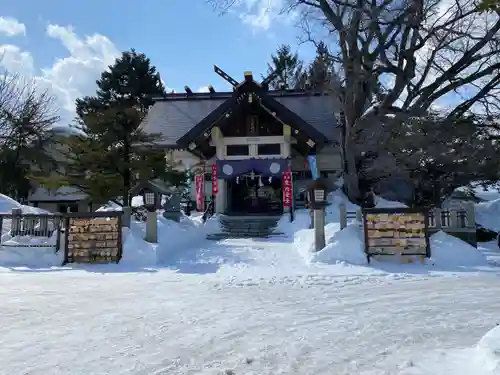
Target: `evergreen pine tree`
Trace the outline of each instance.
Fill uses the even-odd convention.
[[[165,168],[165,160],[147,157],[153,152],[153,143],[159,136],[144,133],[138,126],[150,107],[154,102],[152,98],[165,95],[165,90],[156,69],[145,55],[132,50],[123,53],[107,71],[103,72],[97,83],[97,91],[95,96],[87,96],[76,101],[77,127],[81,133],[68,140],[67,149],[68,160],[64,169],[64,183],[79,187],[91,196],[94,201],[105,202],[112,198],[123,197],[125,204],[130,204],[130,190],[134,183],[136,174],[144,174],[151,177],[154,169]]]
[[[311,88],[316,90],[323,91],[331,89],[331,86],[335,81],[340,82],[340,81],[335,73],[334,68],[333,60],[328,48],[324,42],[320,42],[317,47],[316,55],[309,67],[307,71],[308,80]]]
[[[282,45],[277,48],[276,54],[271,55],[271,61],[268,65],[268,69],[267,73],[270,74],[276,71],[278,74],[276,78],[269,84],[270,89],[281,89],[282,87],[286,89],[295,89],[303,87],[304,81],[305,83],[303,68],[303,62],[299,58],[297,53],[292,53],[290,45]]]

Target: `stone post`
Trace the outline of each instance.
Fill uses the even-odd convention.
[[[11,229],[11,234],[12,236],[16,236],[20,234],[21,228],[21,220],[22,210],[19,208],[13,208],[11,212],[12,216]]]
[[[325,235],[325,214],[324,209],[315,209],[313,214],[314,220],[315,245],[315,251],[319,251],[324,248],[326,244]]]
[[[155,209],[153,212],[148,211],[147,215],[146,226],[146,230],[145,241],[152,243],[157,243],[158,241],[158,236],[157,231],[158,233],[157,222],[157,213]]]
[[[131,219],[132,208],[128,206],[124,206],[123,209],[122,225],[125,227],[130,227]]]
[[[347,224],[347,214],[346,205],[342,203],[339,206],[339,212],[340,220],[339,218],[340,224],[340,229],[342,229],[346,228]]]

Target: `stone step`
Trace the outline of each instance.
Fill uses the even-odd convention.
[[[274,216],[270,217],[262,216],[223,216],[219,218],[221,226],[221,232],[216,234],[212,234],[206,237],[212,239],[237,238],[264,238],[277,235],[276,228],[280,217]]]
[[[215,233],[207,235],[206,238],[209,240],[222,240],[226,239],[245,238],[277,238],[284,237],[284,233],[279,232],[275,232],[277,233],[274,233],[263,235],[258,236],[245,234],[246,233]]]
[[[277,229],[275,228],[233,228],[221,227],[221,231],[228,232],[273,232]]]
[[[221,228],[228,230],[273,230],[277,227],[275,226],[266,226],[256,227],[238,226],[227,226],[221,225]]]
[[[227,226],[275,226],[278,224],[277,223],[273,221],[265,222],[239,222],[232,222],[220,221],[221,224]]]

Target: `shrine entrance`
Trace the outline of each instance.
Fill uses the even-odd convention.
[[[282,182],[280,178],[276,177],[266,177],[253,173],[238,176],[227,181],[228,191],[228,208],[227,210],[229,214],[262,214],[281,215],[283,211],[282,200]]]

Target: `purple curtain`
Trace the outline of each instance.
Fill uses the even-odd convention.
[[[247,174],[253,171],[255,174],[259,174],[266,177],[274,176],[275,177],[281,177],[281,175],[290,165],[290,159],[279,159],[257,159],[235,160],[217,160],[216,162],[218,177],[222,179],[231,179],[243,174]]]

